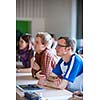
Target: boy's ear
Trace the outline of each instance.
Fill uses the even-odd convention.
[[[42,45],[44,49],[46,47],[48,46],[45,44]]]

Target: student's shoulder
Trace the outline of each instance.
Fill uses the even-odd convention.
[[[80,55],[76,54],[75,55],[75,62],[78,63],[83,64],[83,59]]]
[[[79,54],[75,53],[74,55],[76,59],[80,60],[84,60],[83,59]]]
[[[58,64],[60,64],[64,61],[63,60],[61,57],[58,62]]]
[[[45,55],[54,56],[54,53],[52,53],[52,50],[47,48],[43,53]]]

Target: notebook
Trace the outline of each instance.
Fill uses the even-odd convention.
[[[20,91],[25,92],[34,92],[35,90],[39,90],[44,89],[40,87],[36,84],[21,85],[17,84],[16,86]]]

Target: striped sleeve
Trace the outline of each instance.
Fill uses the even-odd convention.
[[[74,81],[78,74],[81,66],[80,65],[78,61],[76,61],[75,56],[73,56],[70,64],[69,67],[68,72],[67,70],[64,76],[64,79],[69,81],[72,82]]]

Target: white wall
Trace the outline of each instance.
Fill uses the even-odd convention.
[[[66,35],[65,32],[66,34],[67,32],[67,36],[70,36],[71,30],[71,16],[72,12],[71,14],[72,4],[72,0],[47,0],[46,5],[47,10],[46,11],[46,31],[49,31],[54,33],[57,34],[62,35],[60,34],[65,35]]]
[[[36,32],[41,31],[45,31],[45,23],[44,19],[45,21],[44,16],[44,10],[43,12],[44,7],[43,9],[44,5],[43,4],[44,0],[16,0],[16,19],[19,20],[27,20],[32,21],[32,26],[31,27],[33,36],[34,36]]]
[[[76,14],[73,14],[73,8],[72,4],[73,6],[73,1],[76,1],[74,0],[16,0],[16,19],[19,20],[31,20],[32,22],[32,32],[33,36],[34,36],[36,32],[41,31],[46,31],[55,33],[55,34],[57,37],[61,35],[71,36],[72,32],[73,29],[73,25],[74,25],[76,24],[74,23],[72,24],[73,19],[72,14],[73,16]],[[74,29],[73,33],[75,33],[75,31]],[[75,30],[75,26],[74,28]]]

